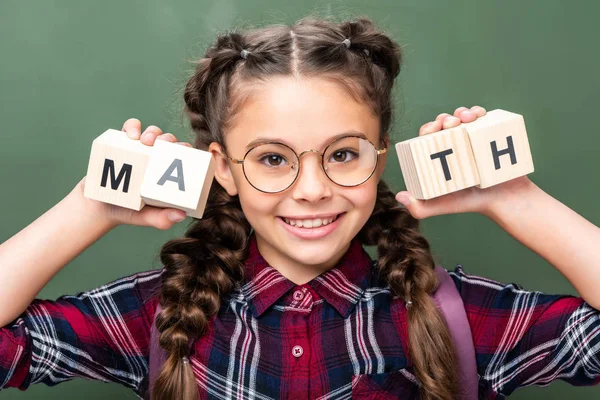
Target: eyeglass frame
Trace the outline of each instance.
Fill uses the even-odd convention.
[[[328,179],[335,184],[342,187],[355,187],[361,185],[370,179],[375,172],[379,163],[379,155],[387,153],[389,141],[383,140],[385,147],[379,149],[368,139],[361,135],[346,135],[334,139],[327,144],[322,153],[315,149],[306,150],[298,154],[289,146],[280,142],[266,142],[257,144],[248,149],[241,160],[229,156],[226,149],[223,149],[227,158],[231,161],[237,164],[241,164],[245,179],[255,189],[263,193],[273,194],[282,192],[290,188],[296,181],[300,174],[301,162],[300,158],[305,154],[310,152],[315,153],[321,156],[321,168]],[[272,192],[262,190],[256,187],[249,179],[246,174],[244,163],[246,156],[253,150],[258,147],[270,144],[275,144],[284,146],[291,150],[298,160],[297,165],[298,168],[293,181],[286,187],[278,191]],[[336,142],[350,137],[354,137],[365,140],[373,147],[377,155],[375,164],[369,176],[359,183],[354,185],[342,185],[336,182],[328,175],[324,165],[324,156],[328,148]]]

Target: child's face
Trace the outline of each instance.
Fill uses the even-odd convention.
[[[263,193],[251,186],[245,177],[241,165],[233,163],[222,157],[214,143],[210,148],[217,160],[216,178],[230,195],[238,194],[245,215],[255,231],[259,248],[264,258],[273,266],[287,269],[291,279],[297,281],[304,281],[333,266],[346,251],[351,241],[367,221],[372,212],[376,199],[376,188],[385,164],[385,155],[380,155],[377,169],[371,178],[359,186],[351,187],[338,186],[327,178],[321,167],[321,156],[310,152],[300,156],[300,173],[291,187],[279,193]],[[249,143],[259,137],[265,137],[285,143],[298,154],[311,148],[322,152],[335,135],[346,132],[363,133],[377,148],[381,147],[379,136],[379,120],[365,104],[359,104],[339,84],[317,78],[301,79],[281,77],[252,88],[252,95],[240,109],[225,137],[228,153],[232,158],[243,159]],[[303,237],[293,233],[281,218],[344,213],[332,226],[336,228],[324,236],[316,238]]]

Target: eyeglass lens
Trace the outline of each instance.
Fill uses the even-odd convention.
[[[295,152],[290,148],[281,144],[268,143],[257,146],[246,154],[243,164],[244,172],[250,184],[259,190],[272,193],[284,190],[294,182],[298,174],[299,161]],[[329,179],[341,186],[355,186],[362,183],[372,175],[377,164],[377,151],[369,141],[358,137],[344,137],[335,141],[328,146],[323,156],[323,167]]]

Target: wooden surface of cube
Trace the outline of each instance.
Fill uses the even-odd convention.
[[[171,207],[185,211],[186,215],[197,218],[202,217],[214,175],[214,161],[211,153],[165,141],[157,140],[154,145],[154,150],[151,155],[141,189],[141,196],[146,204],[161,207]]]
[[[151,147],[144,145],[138,140],[131,140],[126,133],[118,130],[109,129],[95,139],[92,144],[85,184],[84,197],[139,211],[144,206],[144,202],[140,194],[140,190],[151,151]]]
[[[523,117],[524,116],[514,113],[498,109],[489,112],[484,116],[470,123],[462,124],[469,136],[480,179],[479,187],[483,189],[533,172],[534,168]]]
[[[441,131],[400,142],[395,145],[407,190],[417,199],[429,199],[470,187],[479,184],[479,178],[467,132],[461,126]]]

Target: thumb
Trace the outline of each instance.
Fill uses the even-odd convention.
[[[144,225],[152,226],[161,230],[167,230],[177,223],[182,221],[186,218],[186,214],[184,211],[172,208],[162,208],[147,206],[140,212],[143,214]]]
[[[425,213],[424,201],[417,199],[407,191],[403,191],[396,194],[396,199],[399,203],[403,204],[414,218],[419,219],[425,218],[427,216]]]

